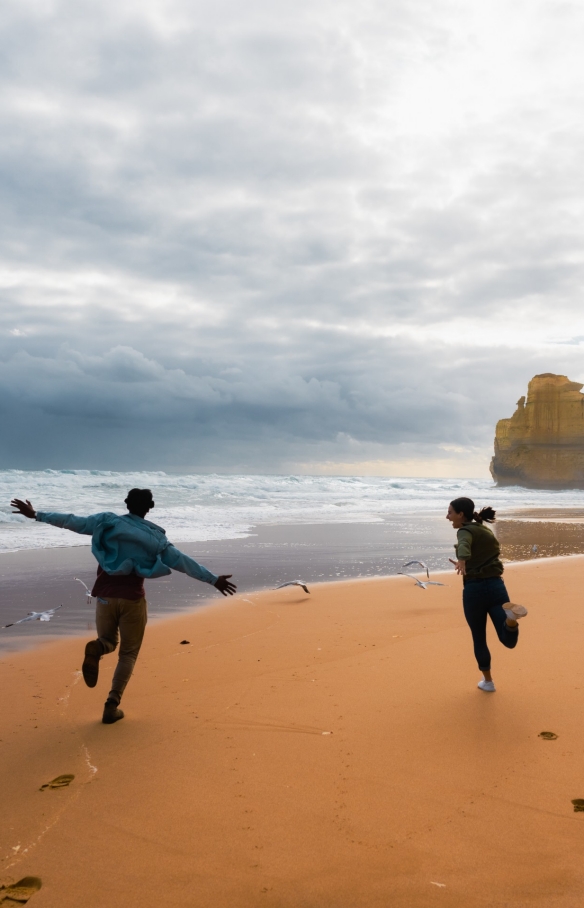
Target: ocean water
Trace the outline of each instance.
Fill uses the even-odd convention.
[[[196,542],[240,539],[248,536],[254,526],[312,524],[370,524],[419,515],[444,514],[449,501],[460,495],[471,497],[479,507],[490,503],[495,509],[584,507],[584,490],[553,491],[529,490],[517,487],[498,488],[486,479],[434,479],[412,478],[195,474],[176,475],[159,472],[126,472],[67,470],[23,471],[0,471],[0,553],[59,546],[88,545],[89,538],[32,521],[11,513],[9,502],[13,497],[28,498],[38,510],[87,514],[108,510],[125,513],[123,500],[131,487],[147,487],[152,489],[157,506],[148,517],[165,528],[170,539],[176,542]]]

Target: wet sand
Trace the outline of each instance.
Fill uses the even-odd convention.
[[[523,561],[535,558],[564,556],[584,553],[584,521],[574,519],[558,521],[550,519],[546,520],[531,517],[527,519],[502,519],[497,521],[495,531],[501,545],[501,552],[504,561]],[[533,551],[535,545],[537,550]]]
[[[584,509],[580,508],[575,508],[564,507],[560,508],[535,508],[511,509],[499,512],[499,518],[506,518],[526,520],[549,521],[556,522],[577,521],[584,522]]]
[[[111,727],[98,721],[115,658],[104,659],[98,687],[90,691],[80,679],[80,640],[67,640],[0,659],[3,706],[0,757],[3,778],[2,881],[37,875],[44,885],[29,903],[35,908],[184,906],[188,908],[312,908],[340,906],[355,908],[520,908],[573,908],[581,904],[584,881],[584,813],[574,813],[572,799],[584,798],[584,663],[583,556],[509,565],[505,577],[511,597],[529,607],[516,650],[506,651],[489,631],[497,693],[485,694],[475,687],[479,677],[460,604],[460,580],[442,574],[446,586],[421,590],[405,577],[315,585],[311,596],[294,589],[246,595],[151,625],[123,704],[127,718]],[[39,791],[41,786],[64,772],[76,775],[67,788]],[[541,731],[555,732],[557,740],[542,740]]]
[[[181,549],[216,573],[232,573],[240,592],[269,588],[289,579],[301,579],[310,583],[356,577],[395,574],[404,562],[412,558],[422,558],[433,569],[448,567],[448,558],[452,553],[453,534],[450,525],[441,517],[398,518],[374,524],[332,524],[269,526],[256,527],[250,537],[222,541],[178,544]],[[50,624],[27,623],[0,632],[0,652],[29,646],[53,637],[94,630],[93,607],[87,607],[83,587],[73,579],[78,576],[91,588],[95,578],[96,566],[88,545],[71,548],[57,548],[0,555],[0,626],[16,620],[31,612],[64,604]],[[169,577],[145,582],[150,617],[155,618],[220,600],[220,595],[210,587],[174,571]]]
[[[449,569],[456,535],[442,514],[388,519],[376,524],[322,524],[255,527],[250,537],[225,541],[179,544],[184,551],[217,573],[232,572],[240,592],[271,588],[284,580],[301,579],[310,583],[396,574],[409,559],[423,559],[432,571]],[[31,612],[64,604],[50,624],[26,623],[0,632],[0,653],[22,648],[59,637],[94,630],[93,607],[87,607],[82,586],[73,579],[80,576],[91,589],[97,569],[88,545],[0,555],[0,625],[16,620]],[[507,561],[531,560],[535,558],[584,553],[584,523],[510,518],[506,515],[493,526],[502,544],[502,557]],[[220,600],[220,596],[208,586],[175,572],[170,577],[145,583],[151,620]],[[534,543],[539,547],[535,556],[532,550]]]

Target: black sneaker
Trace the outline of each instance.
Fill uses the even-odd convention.
[[[118,703],[114,700],[108,699],[105,704],[103,713],[102,722],[105,724],[112,724],[121,719],[124,718],[124,712],[119,708]]]
[[[82,672],[84,680],[87,686],[91,688],[95,687],[97,683],[99,670],[99,661],[103,653],[101,644],[99,640],[94,640],[87,643],[85,649],[85,657],[82,666]]]

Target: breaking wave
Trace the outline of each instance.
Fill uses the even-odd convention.
[[[584,506],[584,491],[556,491],[528,490],[517,487],[497,488],[487,479],[444,479],[324,476],[227,475],[209,474],[172,475],[161,472],[124,472],[76,470],[0,471],[0,552],[39,548],[89,544],[89,538],[27,520],[10,512],[9,502],[12,497],[29,498],[38,510],[87,514],[105,510],[125,513],[123,500],[131,487],[150,487],[157,505],[149,517],[164,527],[172,540],[191,542],[245,537],[258,524],[372,523],[402,514],[443,513],[449,501],[460,495],[468,495],[479,505],[491,504],[496,508],[567,507]]]

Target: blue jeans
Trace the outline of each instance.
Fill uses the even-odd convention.
[[[518,625],[514,628],[509,628],[506,623],[506,614],[502,606],[510,601],[503,581],[499,576],[480,580],[467,580],[464,585],[463,592],[463,605],[465,617],[473,636],[474,651],[480,671],[489,671],[491,666],[491,658],[486,639],[486,631],[487,615],[490,617],[499,639],[504,646],[511,649],[515,647],[518,641]]]

